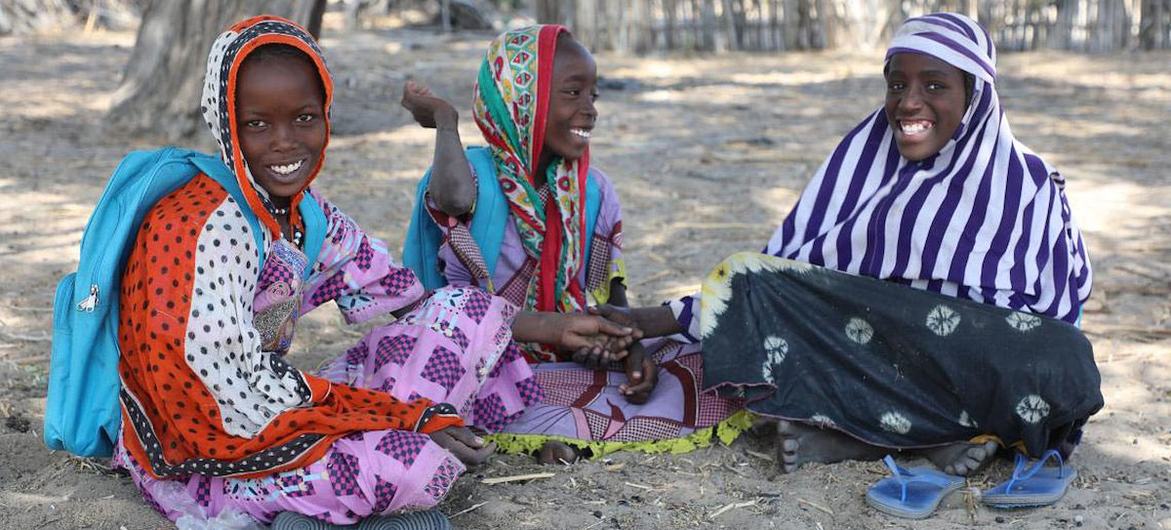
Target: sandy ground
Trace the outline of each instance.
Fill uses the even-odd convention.
[[[1092,57],[1047,53],[1001,57],[1001,93],[1017,136],[1064,170],[1071,201],[1092,253],[1097,282],[1085,321],[1100,363],[1107,405],[1092,421],[1074,462],[1081,474],[1065,499],[1050,508],[999,513],[979,506],[970,492],[1005,478],[1011,466],[1003,460],[972,479],[968,492],[953,496],[933,518],[915,524],[878,514],[863,503],[865,489],[885,473],[877,462],[811,466],[792,476],[777,475],[766,442],[750,439],[681,456],[624,455],[565,468],[541,469],[525,457],[500,457],[467,475],[441,507],[462,528],[957,528],[988,524],[1010,528],[1171,528],[1171,301],[1171,137],[1164,122],[1171,113],[1171,54]],[[646,305],[689,292],[719,258],[735,251],[761,248],[817,165],[846,131],[880,102],[879,54],[734,55],[708,58],[597,58],[608,85],[599,104],[602,115],[594,140],[593,160],[614,178],[625,207],[626,248],[635,300]],[[0,195],[0,528],[165,528],[171,525],[144,505],[128,479],[106,472],[101,464],[47,451],[40,440],[48,359],[52,291],[59,276],[75,267],[82,227],[119,157],[131,148],[151,147],[151,139],[127,139],[102,132],[102,118],[133,43],[133,34],[108,33],[0,40]],[[466,34],[447,39],[423,30],[370,31],[343,34],[335,31],[323,40],[337,78],[336,129],[320,189],[393,247],[400,246],[416,180],[429,161],[431,134],[415,127],[397,104],[401,84],[409,75],[426,80],[459,104],[466,119],[474,70],[489,34]],[[298,337],[295,361],[308,368],[343,351],[361,330],[345,329],[336,313],[325,309],[309,317]],[[556,476],[526,483],[483,485],[479,479],[548,470]],[[480,136],[467,118],[462,135],[473,142]]]

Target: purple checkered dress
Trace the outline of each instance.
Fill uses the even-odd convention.
[[[389,257],[385,244],[366,235],[354,221],[318,195],[312,194],[327,214],[327,234],[316,265],[306,281],[301,280],[306,262],[304,255],[280,241],[270,244],[252,304],[255,324],[269,351],[287,352],[298,317],[327,302],[334,301],[350,324],[388,315],[391,310],[414,305],[414,309],[388,325],[377,327],[322,369],[320,375],[338,383],[382,390],[406,401],[422,397],[454,405],[468,424],[495,432],[540,398],[540,389],[518,348],[512,343],[510,325],[516,309],[510,302],[473,288],[449,287],[427,294],[409,269],[401,268]],[[192,475],[182,480],[151,479],[119,444],[113,462],[128,470],[150,505],[172,520],[189,514],[198,519],[213,518],[228,510],[245,513],[265,523],[282,511],[295,511],[339,524],[351,524],[367,516],[437,505],[465,467],[423,433],[385,430],[354,433],[337,441],[323,458],[302,468],[249,480]]]

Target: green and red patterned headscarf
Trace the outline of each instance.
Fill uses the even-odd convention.
[[[489,144],[496,162],[498,182],[509,202],[510,210],[525,251],[534,260],[535,268],[530,280],[523,309],[562,312],[580,311],[585,306],[585,294],[576,279],[584,261],[585,247],[585,186],[589,165],[588,148],[580,159],[571,162],[555,155],[543,175],[536,174],[543,147],[554,61],[558,36],[569,31],[560,25],[536,25],[503,33],[489,45],[478,75],[473,100],[474,119]],[[548,191],[542,200],[541,188],[546,185]]]

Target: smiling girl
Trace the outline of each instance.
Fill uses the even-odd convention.
[[[468,464],[482,462],[494,449],[467,427],[493,432],[539,399],[540,390],[513,339],[590,350],[611,342],[629,342],[631,331],[595,316],[518,311],[513,304],[477,289],[449,287],[429,293],[409,269],[396,265],[385,246],[310,187],[321,171],[329,138],[333,84],[319,47],[302,28],[285,19],[263,16],[239,22],[215,40],[208,62],[201,110],[221,150],[220,174],[233,175],[242,193],[238,197],[204,173],[156,203],[144,219],[123,275],[120,329],[123,426],[114,464],[127,470],[150,504],[168,517],[216,518],[225,513],[242,513],[280,529],[365,520],[372,529],[394,522],[380,518],[404,510],[434,507]],[[312,309],[334,301],[348,323],[393,317],[393,322],[376,327],[317,374],[299,370],[286,360],[298,319]],[[432,513],[414,524],[446,527],[441,513]]]
[[[820,167],[763,252],[737,255],[720,264],[705,281],[702,294],[664,308],[633,309],[638,326],[649,336],[687,331],[703,341],[705,380],[725,394],[746,397],[749,410],[777,420],[778,464],[788,473],[808,462],[873,459],[904,450],[925,456],[949,474],[968,475],[988,462],[1001,446],[1038,458],[1053,448],[1068,458],[1089,416],[1103,405],[1092,347],[1076,325],[1093,283],[1088,255],[1065,195],[1065,180],[1051,165],[1015,138],[997,94],[996,51],[985,29],[963,15],[940,13],[910,19],[898,30],[884,60],[885,103],[850,131]]]
[[[489,146],[486,150],[464,150],[457,133],[458,116],[452,105],[418,84],[407,82],[402,103],[422,126],[437,128],[433,167],[422,183],[420,199],[404,251],[404,260],[423,277],[438,270],[450,284],[487,288],[525,309],[566,313],[584,312],[591,303],[627,306],[620,204],[609,178],[590,163],[590,144],[598,118],[597,66],[592,55],[562,26],[542,25],[506,32],[491,42],[479,69],[473,103],[474,119]],[[628,356],[564,350],[535,342],[522,346],[542,388],[553,389],[496,437],[503,449],[521,451],[540,448],[543,462],[572,461],[578,454],[571,447],[592,450],[594,454],[627,448],[681,451],[709,441],[714,426],[737,409],[732,402],[703,391],[700,351],[669,339],[633,345]],[[412,257],[429,255],[416,230],[428,225],[444,231],[432,261]],[[468,162],[477,155],[489,159],[486,168]],[[496,215],[492,205],[503,203],[502,215]],[[487,224],[492,229],[477,233],[478,227]],[[622,313],[612,312],[609,318],[622,319]]]

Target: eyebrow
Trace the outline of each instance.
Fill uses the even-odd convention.
[[[589,77],[581,74],[576,74],[568,77],[563,80],[565,82],[572,82],[576,81],[578,82],[585,81]]]
[[[942,70],[932,69],[924,70],[919,71],[919,75],[943,78],[949,77],[950,72]],[[888,76],[896,74],[907,76],[907,72],[901,69],[891,69],[884,74]]]

